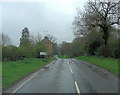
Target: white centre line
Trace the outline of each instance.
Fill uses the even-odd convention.
[[[78,95],[82,95],[80,93],[80,90],[76,81],[75,80],[75,85]]]
[[[72,74],[73,72],[70,66],[69,67],[69,68],[71,72]]]

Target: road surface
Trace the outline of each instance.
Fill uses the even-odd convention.
[[[115,78],[88,65],[83,63],[82,61],[74,59],[59,59],[58,57],[58,60],[52,63],[47,65],[45,68],[34,74],[29,78],[25,81],[20,84],[16,87],[14,87],[13,93],[114,93],[118,93],[118,80]],[[78,94],[80,95],[82,94]]]

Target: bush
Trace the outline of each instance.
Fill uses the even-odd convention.
[[[32,55],[32,50],[28,49],[29,48],[18,47],[10,45],[11,46],[2,46],[2,58],[3,60],[14,61],[27,57],[32,57],[33,53]]]
[[[120,46],[120,44],[118,40],[120,39],[111,39],[106,47],[104,46],[103,45],[96,49],[95,54],[101,56],[105,56],[106,54],[106,58],[107,57],[120,58],[120,51],[118,47]]]
[[[34,57],[40,58],[40,52],[45,52],[46,50],[46,46],[41,43],[37,43],[34,48],[34,52],[33,50],[34,54]]]
[[[9,46],[2,46],[2,56],[3,60],[10,60],[15,61],[20,58],[21,58],[20,52],[18,47],[16,47],[11,45]]]
[[[109,56],[112,57],[116,58],[120,58],[120,49],[119,51],[120,41],[119,43],[120,39],[120,38],[118,39],[114,39],[109,42]]]
[[[25,58],[35,57],[39,58],[40,56],[40,52],[43,51],[44,51],[45,53],[46,49],[45,45],[41,44],[42,43],[38,43],[33,47],[26,47],[28,48],[22,47],[17,47],[12,45],[6,46],[2,46],[2,58],[5,62],[5,60],[8,61],[6,60],[10,61],[14,61]]]

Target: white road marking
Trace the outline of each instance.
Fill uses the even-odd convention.
[[[75,85],[78,95],[82,95],[80,93],[80,90],[76,81],[75,80]]]
[[[40,71],[36,73],[27,80],[17,88],[12,92],[15,93],[24,85],[29,81],[40,72],[44,70],[45,69],[41,69]],[[52,64],[54,62],[49,63]],[[49,65],[49,64],[48,63],[48,65]]]
[[[69,65],[69,62],[68,63]]]
[[[72,74],[73,72],[70,66],[69,67],[69,68],[71,72]]]
[[[15,93],[24,85],[29,81],[35,76],[40,72],[38,72],[36,73],[27,80],[17,88],[12,92]],[[43,71],[43,69],[39,70],[42,71]]]

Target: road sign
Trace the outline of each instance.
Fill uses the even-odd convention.
[[[46,57],[46,52],[40,52],[40,55],[45,55]]]

